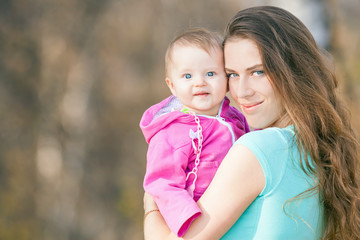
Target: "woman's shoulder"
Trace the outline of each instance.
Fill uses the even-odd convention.
[[[261,166],[265,176],[266,186],[260,195],[265,195],[275,189],[281,181],[284,175],[287,165],[289,161],[285,161],[289,158],[289,156],[292,152],[294,141],[294,136],[293,125],[285,128],[277,128],[273,127],[262,130],[256,130],[246,134],[241,137],[236,143],[244,146],[251,150],[251,152],[255,155]]]
[[[266,144],[264,145],[269,146],[273,145],[277,146],[281,143],[287,143],[291,141],[294,137],[294,128],[292,125],[285,128],[280,128],[274,127],[268,128],[261,130],[254,130],[250,132],[245,134],[240,138],[239,138],[235,144],[241,144],[252,143],[257,145],[261,145]]]

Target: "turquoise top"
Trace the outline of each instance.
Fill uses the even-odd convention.
[[[256,156],[261,166],[265,176],[266,183],[264,189],[246,210],[232,227],[221,239],[241,239],[282,240],[286,239],[297,240],[305,240],[320,239],[322,231],[322,208],[319,202],[319,194],[316,193],[310,196],[295,200],[285,205],[286,214],[283,207],[285,202],[315,185],[315,178],[305,174],[300,165],[300,156],[295,140],[294,127],[290,126],[282,129],[276,128],[268,128],[264,130],[254,131],[244,135],[234,144],[240,144],[249,148]]]

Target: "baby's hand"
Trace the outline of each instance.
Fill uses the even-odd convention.
[[[151,195],[145,192],[144,195],[143,201],[144,203],[144,208],[145,212],[148,212],[155,209],[158,209],[158,207],[153,198]]]

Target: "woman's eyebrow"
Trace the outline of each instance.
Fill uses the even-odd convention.
[[[246,69],[248,71],[250,71],[256,69],[260,67],[263,67],[263,64],[257,64],[255,65],[254,65]]]
[[[263,67],[263,64],[256,64],[250,67],[246,68],[246,71],[250,71],[256,69],[260,67]],[[236,71],[229,68],[225,68],[225,71],[228,72],[234,72]]]
[[[227,68],[225,68],[225,72],[236,72],[234,70]]]

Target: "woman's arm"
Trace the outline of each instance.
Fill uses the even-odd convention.
[[[256,157],[247,147],[240,145],[234,145],[224,159],[219,168],[213,180],[203,195],[198,202],[198,204],[202,211],[201,216],[196,219],[191,225],[188,231],[183,238],[186,239],[218,239],[225,234],[263,189],[265,185],[265,177],[261,166]],[[178,239],[167,229],[166,225],[159,212],[155,212],[148,215],[144,221],[144,232],[146,240],[155,239]]]

